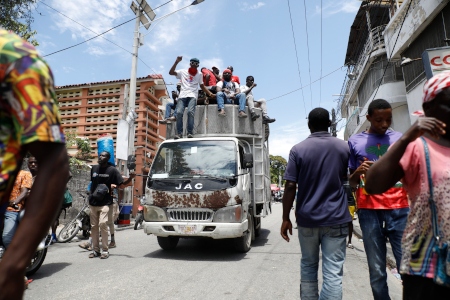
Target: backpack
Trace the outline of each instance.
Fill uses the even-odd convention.
[[[70,190],[66,188],[66,190],[64,194],[63,201],[63,203],[62,208],[64,209],[68,208],[72,206],[72,196],[69,191]]]

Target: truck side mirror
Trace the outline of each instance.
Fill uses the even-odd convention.
[[[127,161],[127,166],[128,170],[135,170],[136,166],[136,159],[134,155],[129,155]]]
[[[253,157],[252,153],[244,153],[243,156],[243,168],[253,168]]]

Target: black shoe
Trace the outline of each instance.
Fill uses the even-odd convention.
[[[162,124],[167,124],[168,122],[169,121],[165,119],[163,120],[159,120],[159,123]]]
[[[256,119],[260,117],[261,116],[252,111],[251,113],[251,117],[252,121],[255,121]]]
[[[265,124],[272,123],[276,121],[276,119],[273,119],[268,116],[269,115],[264,115],[263,118],[263,124]]]
[[[176,139],[180,139],[181,138],[181,134],[178,134],[174,136],[175,141]]]

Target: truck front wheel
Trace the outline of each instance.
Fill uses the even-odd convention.
[[[175,237],[171,236],[167,237],[162,237],[158,236],[157,239],[158,243],[162,249],[167,250],[173,250],[177,246],[179,239],[179,237]]]
[[[234,242],[235,242],[235,247],[236,251],[244,253],[248,252],[251,248],[252,237],[254,237],[254,228],[253,219],[251,215],[247,213],[248,227],[248,231],[244,232],[243,236],[236,238]]]

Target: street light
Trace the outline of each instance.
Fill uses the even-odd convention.
[[[128,154],[133,154],[134,148],[135,126],[134,122],[138,115],[135,113],[136,91],[136,85],[138,50],[139,46],[143,45],[143,35],[139,32],[140,22],[147,30],[154,21],[156,16],[151,7],[146,2],[146,0],[136,0],[138,4],[137,6],[133,1],[130,7],[137,16],[136,20],[134,36],[132,64],[131,71],[129,95],[128,108],[128,115],[127,120],[129,124],[128,145]],[[156,20],[160,20],[181,10],[194,5],[204,2],[204,0],[194,0],[191,4],[181,8]]]

